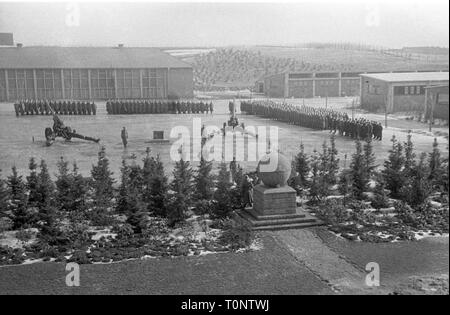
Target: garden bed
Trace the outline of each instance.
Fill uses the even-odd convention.
[[[34,238],[32,242],[24,242],[14,238],[12,231],[7,233],[10,244],[15,243],[14,247],[6,246],[6,241],[1,241],[0,254],[0,265],[7,265],[26,264],[38,262],[75,262],[80,264],[103,263],[110,263],[133,259],[143,259],[163,257],[194,256],[232,252],[242,252],[261,249],[262,245],[260,241],[254,238],[250,231],[244,226],[240,226],[228,220],[222,221],[211,220],[208,215],[198,216],[193,215],[182,224],[178,225],[174,228],[169,228],[166,219],[155,217],[148,217],[148,227],[142,234],[136,234],[128,224],[120,223],[113,226],[96,228],[82,224],[72,227],[72,231],[67,233],[77,232],[77,239],[70,239],[70,241],[54,240],[50,242]]]

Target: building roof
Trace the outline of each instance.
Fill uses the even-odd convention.
[[[449,92],[449,85],[437,85],[433,86],[428,86],[424,88],[430,91],[435,93],[439,93],[448,94]]]
[[[392,83],[403,82],[412,82],[435,81],[449,81],[449,72],[401,72],[399,73],[383,73],[365,74],[361,74],[362,77],[374,79]]]
[[[43,69],[54,68],[58,69],[65,68],[89,68],[93,69],[102,68],[192,68],[192,66],[156,48],[139,48],[117,47],[51,47],[31,46],[29,47],[0,47],[0,68],[13,69]]]

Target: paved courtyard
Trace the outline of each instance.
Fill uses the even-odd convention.
[[[105,146],[113,169],[118,177],[122,158],[129,159],[134,153],[140,161],[145,153],[146,148],[150,147],[153,153],[159,153],[170,173],[174,162],[170,158],[170,144],[157,144],[149,142],[155,130],[163,130],[167,139],[172,129],[177,126],[186,126],[192,131],[193,118],[201,118],[202,124],[220,127],[228,120],[228,100],[215,100],[215,115],[177,115],[171,114],[149,115],[123,115],[111,116],[106,114],[105,102],[99,102],[97,116],[62,116],[65,123],[85,135],[102,138],[100,144],[90,143],[75,139],[70,144],[60,139],[51,147],[45,147],[44,128],[53,124],[51,116],[29,116],[16,118],[13,109],[13,104],[0,103],[0,166],[5,176],[15,164],[21,173],[26,172],[29,158],[33,156],[38,159],[45,159],[49,165],[51,172],[56,172],[56,163],[62,155],[70,162],[76,161],[82,173],[88,175],[92,165],[96,160],[98,151],[101,146]],[[246,126],[264,127],[275,126],[279,128],[279,147],[289,158],[297,154],[300,143],[304,143],[306,151],[311,153],[315,150],[320,151],[322,143],[329,139],[330,134],[326,131],[317,131],[306,128],[295,126],[247,115],[238,114],[240,121],[244,122]],[[373,142],[378,164],[382,164],[391,145],[390,139],[394,134],[402,141],[406,140],[407,130],[412,129],[414,133],[414,142],[418,152],[430,151],[434,135],[424,131],[426,125],[406,121],[391,117],[389,123],[390,127],[385,130],[383,142]],[[354,143],[351,139],[337,136],[337,144],[342,166],[348,165],[354,150]],[[343,110],[351,105],[351,99],[340,98],[328,100],[328,106]],[[121,141],[120,134],[122,127],[127,127],[129,135],[129,147],[124,151]],[[256,166],[256,161],[241,162],[248,172],[254,170]],[[447,146],[448,140],[440,136],[441,150],[447,152]],[[370,119],[382,121],[385,116],[371,114]],[[312,101],[314,106],[323,106],[321,99]],[[301,101],[295,100],[300,105]]]

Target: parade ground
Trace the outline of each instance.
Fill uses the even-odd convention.
[[[56,163],[62,157],[71,162],[76,162],[82,174],[88,175],[92,165],[96,160],[99,149],[104,145],[112,167],[117,177],[123,158],[129,160],[134,154],[140,162],[149,146],[153,154],[160,154],[165,164],[167,172],[171,172],[173,162],[170,157],[170,149],[175,139],[165,143],[152,143],[153,131],[164,131],[164,138],[169,139],[172,128],[185,125],[192,133],[193,119],[200,118],[202,124],[220,127],[229,120],[228,105],[229,100],[213,100],[215,110],[213,115],[209,114],[159,114],[137,115],[107,115],[105,102],[96,102],[98,108],[96,116],[61,116],[64,123],[83,135],[102,139],[99,144],[74,139],[69,143],[60,138],[50,147],[45,146],[44,128],[53,126],[52,116],[15,116],[13,103],[0,103],[0,167],[3,171],[3,177],[8,174],[14,164],[22,174],[26,174],[29,158],[33,157],[46,160],[52,173],[56,173]],[[442,153],[448,152],[448,128],[436,128],[430,133],[426,124],[406,120],[396,116],[388,116],[388,129],[384,128],[383,141],[374,141],[374,150],[376,154],[377,164],[382,165],[391,146],[390,140],[393,134],[401,141],[405,141],[409,130],[413,132],[413,141],[417,152],[431,152],[433,139],[437,136]],[[329,131],[314,130],[239,113],[239,104],[237,108],[239,122],[244,122],[245,126],[266,127],[275,126],[279,128],[279,147],[284,154],[290,158],[297,154],[301,143],[304,144],[306,152],[311,154],[315,150],[320,152],[323,142],[329,140],[330,135]],[[299,106],[304,102],[309,106],[326,107],[347,112],[350,116],[361,117],[385,123],[385,114],[368,114],[352,109],[353,98],[336,98],[334,99],[286,100]],[[336,135],[336,142],[342,166],[349,166],[354,147],[354,140]],[[122,127],[126,127],[129,135],[128,149],[124,149],[120,137]],[[257,164],[254,160],[249,162],[240,162],[246,171],[254,171]]]

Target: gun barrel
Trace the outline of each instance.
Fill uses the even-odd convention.
[[[97,142],[99,142],[99,139],[97,139],[90,137],[84,136],[77,133],[72,133],[69,135],[73,138],[76,138],[88,141]]]

